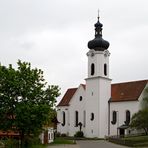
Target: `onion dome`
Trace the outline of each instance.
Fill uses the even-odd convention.
[[[109,42],[103,39],[102,36],[102,30],[103,24],[100,23],[99,18],[98,16],[98,20],[96,24],[94,25],[95,29],[95,38],[92,40],[88,42],[88,48],[90,49],[94,49],[96,51],[103,51],[107,49],[108,49],[109,45]]]

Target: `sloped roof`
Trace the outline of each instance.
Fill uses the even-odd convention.
[[[78,88],[72,88],[68,89],[62,99],[57,106],[68,106],[70,101],[77,89]]]
[[[84,84],[80,84],[82,85],[84,89],[86,89],[86,85]]]
[[[148,80],[142,80],[140,81],[136,81],[128,82],[113,84],[111,86],[111,97],[110,102],[128,101],[134,101],[138,100],[138,99],[140,96],[143,90],[148,82]]]
[[[113,102],[130,101],[134,101],[138,100],[138,99],[145,87],[148,82],[148,80],[142,80],[140,81],[135,81],[120,83],[112,84],[111,87],[111,99],[108,101]],[[67,90],[64,96],[60,102],[57,106],[68,106],[70,101],[75,93],[77,89],[78,88],[71,88]],[[86,89],[86,85],[84,84],[80,84],[82,85],[84,89]]]

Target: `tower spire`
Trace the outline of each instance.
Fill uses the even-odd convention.
[[[99,15],[100,11],[98,8],[98,19],[100,16]]]

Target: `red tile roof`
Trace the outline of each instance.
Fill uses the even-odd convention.
[[[16,137],[14,136],[19,136],[21,135],[17,132],[15,132],[10,130],[8,131],[0,131],[0,137],[7,136],[11,136]]]
[[[142,80],[140,81],[136,81],[128,82],[113,84],[111,86],[111,99],[108,101],[112,102],[129,101],[134,101],[138,100],[138,99],[142,92],[148,82],[148,80]],[[72,88],[67,90],[64,96],[58,105],[59,106],[68,106],[70,101],[72,98],[77,89],[78,88]],[[86,86],[87,85],[81,84],[85,90]]]
[[[148,82],[148,80],[142,80],[140,81],[135,81],[122,83],[112,84],[111,87],[111,97],[110,101],[112,102],[127,101],[134,101],[138,100],[138,99],[142,92]]]
[[[68,106],[70,101],[77,89],[78,88],[71,88],[67,90],[64,96],[60,102],[57,106]]]
[[[82,85],[84,89],[86,89],[86,85],[84,84],[80,84]]]

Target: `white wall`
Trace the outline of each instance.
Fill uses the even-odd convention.
[[[98,77],[98,78],[87,79],[86,82],[86,97],[87,95],[86,106],[87,110],[86,111],[87,116],[86,131],[86,136],[89,137],[93,137],[104,138],[107,134],[108,136],[108,101],[110,97],[110,90],[111,92],[110,85],[111,81],[110,79]],[[94,113],[94,120],[92,121],[91,122],[90,117],[91,113]]]
[[[71,101],[70,100],[69,113],[70,120],[69,125],[69,134],[70,136],[74,136],[74,135],[78,130],[79,132],[79,127],[75,127],[75,111],[78,111],[79,117],[78,121],[82,123],[83,124],[82,129],[82,130],[85,134],[84,119],[85,103],[86,99],[85,95],[85,91],[82,85],[80,85],[74,95]],[[82,96],[82,101],[80,101],[80,96]]]
[[[59,106],[61,107],[57,107],[57,119],[60,123],[57,124],[57,132],[61,133],[62,134],[68,134],[69,130],[69,107],[67,106]],[[66,125],[62,126],[63,120],[63,110],[65,113],[65,124]]]
[[[111,102],[110,105],[110,135],[117,135],[117,127],[123,125],[124,123],[125,120],[126,122],[126,110],[129,110],[131,115],[131,116],[139,110],[139,101],[126,101],[122,102]],[[113,125],[111,122],[112,120],[112,113],[113,111],[117,111],[117,120],[116,124]]]
[[[97,51],[91,50],[87,53],[88,59],[88,78],[93,77],[100,76],[108,78],[106,77],[109,77],[109,54],[108,50],[104,51]],[[95,65],[95,73],[92,77],[91,72],[91,64],[94,63]],[[104,64],[107,64],[107,75],[105,77],[104,73]],[[91,56],[92,51],[94,54],[94,56]],[[108,53],[107,57],[105,53],[106,52]]]
[[[69,106],[59,107],[58,106],[57,115],[58,121],[62,123],[63,121],[63,119],[62,112],[65,111],[66,119],[65,127],[60,124],[58,124],[57,129],[58,132],[63,133],[64,133],[70,136],[74,136],[74,135],[78,130],[79,132],[79,127],[75,127],[75,111],[78,111],[79,115],[79,122],[83,123],[82,130],[85,134],[84,119],[85,103],[85,91],[83,86],[81,85],[80,85],[72,98],[69,104]],[[82,101],[80,101],[80,96],[82,96]]]

